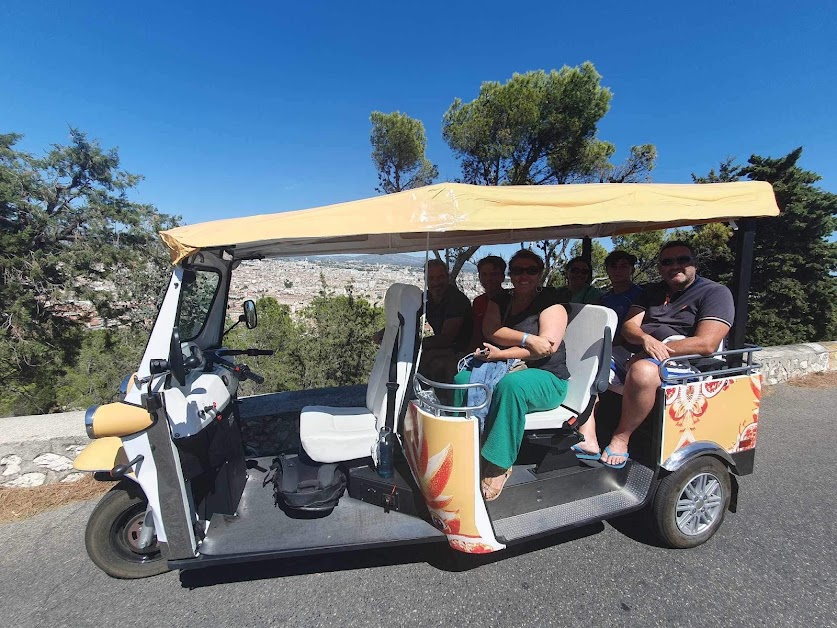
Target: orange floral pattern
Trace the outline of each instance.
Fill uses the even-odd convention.
[[[432,523],[445,533],[452,548],[469,553],[488,553],[506,547],[495,540],[484,502],[478,492],[477,483],[479,467],[477,426],[472,420],[453,417],[438,417],[423,412],[411,402],[404,422],[404,448],[408,462],[430,512]]]
[[[660,462],[664,462],[674,451],[697,441],[713,441],[730,453],[755,448],[758,416],[761,393],[761,374],[730,377],[665,387],[665,419],[663,427],[663,443]],[[743,415],[748,418],[738,424],[735,420]]]

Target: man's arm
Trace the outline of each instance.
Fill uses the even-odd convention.
[[[723,339],[728,333],[730,328],[726,323],[715,320],[703,320],[696,325],[695,336],[679,340],[669,342],[667,346],[670,350],[672,356],[697,354],[708,355],[715,352]]]
[[[423,348],[427,349],[448,347],[452,346],[464,322],[465,317],[460,316],[451,318],[445,319],[442,328],[441,333],[434,335],[423,340]]]
[[[644,319],[645,309],[632,304],[621,329],[621,333],[624,339],[629,343],[642,346],[644,353],[648,356],[659,360],[663,360],[671,356],[671,347],[667,345],[642,331],[641,325]]]

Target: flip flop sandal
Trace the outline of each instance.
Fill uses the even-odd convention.
[[[512,472],[512,468],[509,468],[500,476],[489,478],[483,478],[481,482],[481,492],[485,501],[493,501],[498,498]],[[490,480],[496,479],[496,477],[502,477],[503,479],[499,487],[491,484]]]
[[[619,453],[614,453],[609,450],[609,447],[605,447],[604,450],[603,456],[606,455],[608,457],[612,456],[621,458],[625,459],[620,463],[609,463],[604,460],[603,457],[600,460],[601,463],[608,467],[615,469],[620,469],[624,467],[629,459],[629,452]]]
[[[571,450],[579,460],[599,460],[601,456],[601,452],[589,452],[583,449],[577,444],[575,444],[570,448]]]

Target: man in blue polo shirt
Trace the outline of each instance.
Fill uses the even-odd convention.
[[[734,316],[734,305],[731,291],[722,285],[697,275],[694,251],[688,243],[681,241],[671,241],[661,248],[658,258],[658,270],[663,281],[645,287],[645,291],[631,306],[621,330],[627,349],[633,353],[625,365],[624,391],[621,417],[610,443],[601,454],[602,463],[615,468],[623,468],[628,458],[628,445],[630,437],[653,408],[660,383],[659,363],[672,356],[695,354],[708,355],[715,352],[731,327]],[[581,429],[585,437],[584,447],[577,446],[576,454],[591,459],[598,447],[595,435],[595,424],[591,419]]]

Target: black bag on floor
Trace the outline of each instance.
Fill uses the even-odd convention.
[[[319,463],[302,459],[296,454],[281,454],[274,462],[272,466],[275,470],[274,480],[274,496],[277,504],[295,510],[320,512],[331,510],[336,506],[346,487],[346,478],[336,463]]]

